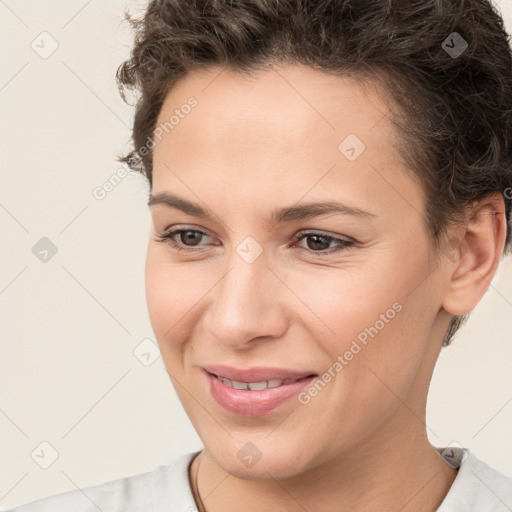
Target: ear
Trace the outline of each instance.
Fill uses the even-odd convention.
[[[442,307],[449,313],[453,315],[463,315],[474,309],[488,288],[496,272],[503,253],[507,230],[507,224],[504,199],[501,193],[496,192],[476,202],[471,209],[466,222],[456,230],[458,235],[451,238],[450,248],[449,252],[444,252],[448,274],[448,284],[443,300]],[[458,240],[454,251],[454,240]]]

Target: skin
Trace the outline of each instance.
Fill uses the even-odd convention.
[[[168,93],[157,122],[164,122],[193,95],[198,105],[155,145],[152,194],[167,192],[199,204],[213,215],[205,219],[159,203],[151,207],[152,222],[146,262],[146,293],[150,318],[166,368],[181,401],[205,448],[190,467],[191,481],[197,478],[202,510],[230,512],[268,510],[433,511],[440,505],[457,474],[428,442],[425,412],[428,387],[451,315],[471,312],[487,289],[500,261],[506,230],[502,196],[494,194],[478,202],[465,223],[446,233],[451,245],[437,256],[425,222],[425,199],[421,187],[399,158],[393,126],[386,116],[391,99],[384,89],[299,66],[286,65],[253,73],[253,77],[218,68],[191,72]],[[226,412],[212,399],[201,370],[204,364],[224,364],[236,367],[270,366],[310,371],[319,375],[328,370],[364,329],[371,326],[396,302],[403,307],[306,406],[293,398],[269,414],[249,419]],[[337,213],[276,224],[271,221],[272,210],[305,202],[334,200],[371,213],[370,217]],[[195,241],[176,234],[174,241],[191,251],[178,251],[157,237],[178,227],[207,233]],[[293,245],[293,235],[305,229],[355,241],[351,247],[321,255],[340,246],[336,241],[308,237]],[[348,134],[356,134],[367,149],[352,163],[337,148]],[[235,251],[245,237],[254,237],[263,252],[250,264]],[[241,463],[236,453],[249,442],[256,446],[262,458],[250,468]]]

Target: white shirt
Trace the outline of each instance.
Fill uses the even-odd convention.
[[[73,490],[37,500],[7,512],[96,512],[100,511],[105,512],[198,512],[192,493],[188,473],[191,462],[199,452],[194,452],[179,457],[168,465],[162,465],[151,471],[111,481],[82,489]],[[459,467],[457,475],[449,491],[437,512],[512,512],[512,478],[503,475],[480,460],[466,448],[436,448],[452,467]]]

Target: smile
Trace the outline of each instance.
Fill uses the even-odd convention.
[[[299,380],[299,378],[295,379],[275,379],[266,381],[254,382],[240,382],[222,377],[215,376],[220,380],[227,386],[235,389],[242,390],[258,390],[271,389],[295,382]]]
[[[269,371],[261,371],[242,372],[234,369],[232,372],[223,371],[224,375],[229,372],[232,377],[244,375],[245,380],[237,380],[205,371],[203,373],[206,379],[206,390],[223,411],[239,416],[250,417],[255,417],[267,414],[290,403],[291,399],[305,389],[316,378],[316,374],[307,374],[295,372],[295,376],[285,375],[281,371],[280,376],[286,378],[261,378],[270,376],[275,377],[277,372],[273,371],[274,375],[269,375]],[[298,400],[291,403],[298,404]]]

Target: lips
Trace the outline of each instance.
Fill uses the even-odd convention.
[[[224,410],[240,416],[253,417],[269,413],[297,394],[313,381],[317,374],[308,371],[303,372],[284,369],[266,368],[261,367],[244,370],[221,366],[207,366],[204,373],[207,379],[211,396]]]
[[[244,370],[220,365],[204,366],[204,369],[209,373],[216,376],[233,381],[249,383],[276,380],[289,381],[296,380],[316,374],[312,371],[299,371],[279,368],[259,367]]]

